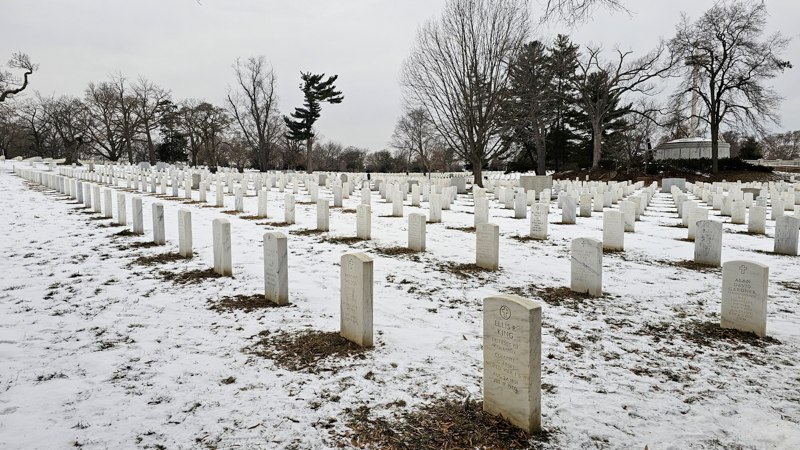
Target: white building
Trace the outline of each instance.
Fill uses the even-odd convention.
[[[655,160],[675,159],[697,159],[704,158],[711,159],[712,155],[712,143],[711,139],[703,138],[686,138],[674,140],[660,145],[653,150],[653,156]],[[718,158],[730,158],[730,144],[726,143],[721,138],[718,142]]]

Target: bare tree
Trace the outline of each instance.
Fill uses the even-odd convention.
[[[407,109],[398,121],[391,139],[391,146],[397,149],[407,153],[407,162],[410,163],[411,156],[416,155],[426,174],[430,172],[430,163],[431,153],[435,147],[439,142],[439,137],[435,127],[427,111],[422,107]]]
[[[721,124],[727,124],[740,128],[749,128],[762,135],[766,133],[766,123],[780,124],[778,113],[782,97],[763,82],[775,77],[791,66],[789,61],[782,60],[781,56],[791,40],[778,33],[772,34],[764,40],[760,40],[766,25],[767,12],[764,2],[745,1],[718,2],[693,23],[685,13],[672,41],[673,49],[687,59],[687,68],[682,85],[673,97],[684,101],[692,96],[699,99],[703,111],[693,116],[709,124],[712,143],[712,172],[718,172],[718,146]]]
[[[432,118],[434,125],[444,141],[462,158],[472,164],[475,183],[482,187],[482,167],[488,160],[504,156],[509,146],[499,139],[500,129],[498,114],[506,93],[508,81],[507,63],[527,39],[530,25],[527,2],[523,0],[448,0],[440,19],[430,21],[418,30],[415,46],[403,65],[401,78],[406,100],[411,106],[424,108]]]
[[[597,9],[603,7],[611,11],[628,11],[624,6],[622,2],[618,0],[546,0],[545,6],[542,17],[542,22],[551,22],[558,21],[572,23],[585,21],[590,18],[593,12]]]
[[[29,85],[29,76],[39,68],[37,64],[32,63],[28,55],[22,52],[18,52],[13,54],[7,64],[10,69],[23,69],[23,80],[21,81],[10,72],[0,70],[0,103],[13,96],[23,91]]]
[[[188,139],[192,167],[203,163],[209,166],[215,166],[221,164],[220,152],[225,132],[229,129],[231,120],[224,108],[212,105],[208,102],[191,99],[181,102],[181,106],[177,113],[179,118],[180,127]]]
[[[91,141],[97,153],[101,156],[112,161],[117,161],[125,152],[125,137],[120,128],[118,99],[114,85],[107,82],[97,84],[90,83],[86,90],[84,100],[87,116],[87,132],[91,137]]]
[[[603,133],[612,115],[626,112],[627,107],[619,105],[630,94],[655,95],[661,89],[655,81],[670,75],[674,66],[675,56],[663,41],[656,49],[639,58],[630,59],[631,51],[624,52],[616,47],[617,61],[603,61],[600,56],[602,49],[598,47],[589,47],[585,56],[578,59],[578,76],[572,80],[578,94],[578,105],[587,116],[592,127],[593,145],[592,170],[598,169],[602,153]]]
[[[227,96],[228,106],[234,119],[241,131],[247,144],[254,153],[256,166],[260,171],[266,171],[271,163],[271,153],[279,141],[283,130],[283,121],[278,111],[278,97],[276,91],[276,77],[273,69],[266,61],[265,56],[251,57],[244,61],[237,58],[233,66],[236,77],[236,83],[235,90],[229,87]]]
[[[770,159],[795,159],[800,158],[800,130],[796,130],[778,134],[773,134],[762,139],[762,146],[764,149],[764,157]]]
[[[117,125],[125,147],[129,163],[134,163],[134,147],[136,135],[139,129],[138,100],[134,92],[128,85],[128,81],[119,72],[111,76],[111,81],[107,83],[112,87],[116,99],[117,115]]]
[[[82,151],[90,140],[87,135],[86,128],[86,118],[85,105],[76,97],[63,96],[56,98],[52,97],[42,99],[45,114],[52,125],[63,147],[65,164],[69,165],[78,162]]]
[[[154,165],[157,161],[153,136],[153,132],[158,129],[162,117],[165,112],[165,106],[171,103],[171,94],[169,90],[164,89],[148,80],[144,76],[140,76],[136,83],[133,84],[132,88],[137,101],[135,105],[138,118],[138,124],[141,131],[145,136],[149,157],[150,163]]]

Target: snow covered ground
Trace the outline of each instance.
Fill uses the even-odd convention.
[[[474,262],[475,234],[446,227],[472,227],[472,200],[462,195],[440,223],[427,225],[427,252],[417,258],[379,255],[374,247],[406,246],[408,213],[428,210],[405,205],[405,218],[390,218],[391,207],[373,193],[372,240],[351,245],[321,242],[321,236],[286,233],[316,227],[316,206],[297,204],[297,225],[278,228],[220,213],[219,209],[143,194],[146,236],[115,238],[111,220],[96,220],[62,195],[28,183],[11,173],[12,161],[0,166],[0,449],[105,448],[336,448],[335,434],[345,434],[345,409],[364,405],[388,415],[441,397],[482,398],[482,298],[495,293],[529,293],[569,285],[569,241],[576,237],[602,238],[602,215],[578,219],[578,225],[560,225],[560,211],[552,204],[548,242],[517,241],[514,237],[527,235],[529,223],[491,201],[490,221],[500,226],[500,272],[454,277],[445,264]],[[703,334],[719,321],[721,270],[698,271],[671,264],[693,258],[693,243],[683,242],[687,229],[671,227],[680,221],[668,195],[658,194],[633,233],[625,233],[625,252],[603,256],[604,298],[543,302],[543,427],[553,434],[549,448],[800,448],[800,258],[772,255],[773,238],[740,234],[748,228],[712,214],[712,219],[724,221],[723,260],[748,259],[770,265],[768,335],[776,340],[730,341]],[[331,372],[293,373],[243,351],[261,331],[339,330],[339,257],[351,251],[363,251],[374,259],[374,321],[376,348]],[[275,228],[288,234],[291,307],[222,314],[208,308],[209,302],[225,296],[263,293],[262,234]],[[212,263],[212,219],[223,216],[231,220],[234,276],[184,286],[163,280],[159,272],[209,268]],[[177,251],[177,210],[184,207],[192,210],[195,258],[150,267],[131,264],[137,257]],[[165,204],[167,247],[130,248],[132,243],[151,241],[151,206],[155,200]],[[331,236],[355,236],[356,215],[331,208]],[[269,195],[269,221],[283,222],[283,195],[274,188]],[[246,215],[257,211],[256,198],[245,198]],[[355,209],[359,194],[344,201],[344,209]],[[233,209],[233,197],[225,195],[226,209]],[[768,236],[774,233],[774,222],[768,221]],[[303,191],[297,201],[309,201]]]

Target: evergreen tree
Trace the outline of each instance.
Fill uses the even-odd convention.
[[[558,34],[549,50],[551,79],[550,88],[553,93],[553,121],[549,128],[546,146],[549,160],[557,172],[563,170],[564,164],[572,161],[578,150],[578,142],[582,139],[577,130],[581,129],[579,116],[576,111],[576,91],[572,81],[576,76],[579,46],[572,43],[567,35]]]
[[[321,103],[326,102],[332,104],[342,103],[344,97],[340,91],[336,91],[334,83],[339,75],[335,75],[322,82],[324,74],[301,73],[301,79],[303,83],[300,87],[304,95],[303,107],[298,107],[290,114],[291,118],[284,116],[284,120],[289,130],[286,136],[291,140],[306,141],[307,151],[307,173],[313,173],[312,147],[314,137],[313,126],[320,116],[321,110]]]
[[[155,151],[158,161],[170,163],[187,161],[187,156],[188,138],[180,131],[179,124],[179,116],[177,112],[177,106],[170,101],[166,101],[163,106],[163,114],[160,119],[159,124],[159,129],[161,136],[161,142],[155,146]]]

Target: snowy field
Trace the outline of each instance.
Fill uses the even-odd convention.
[[[327,236],[355,236],[358,193],[344,200],[344,210],[331,208],[331,232],[320,235],[290,234],[316,226],[316,206],[297,204],[297,225],[277,227],[224,214],[218,209],[143,193],[145,236],[119,236],[110,219],[100,220],[61,194],[28,183],[11,172],[13,162],[5,162],[0,171],[0,449],[210,448],[297,449],[337,448],[346,440],[347,409],[370,408],[373,415],[388,417],[438,399],[482,399],[482,298],[497,293],[516,293],[542,302],[542,424],[551,436],[544,448],[798,449],[800,441],[800,257],[772,255],[774,221],[768,221],[766,237],[740,234],[748,229],[712,212],[712,219],[724,222],[723,260],[746,259],[770,265],[768,340],[727,338],[718,333],[722,269],[698,270],[674,264],[693,259],[693,243],[678,240],[687,236],[668,194],[657,194],[633,233],[625,233],[625,252],[604,255],[603,297],[588,300],[535,297],[546,289],[569,286],[569,242],[576,237],[602,238],[602,214],[577,219],[578,225],[560,225],[561,211],[552,203],[548,241],[540,242],[513,239],[528,234],[529,224],[491,200],[490,221],[500,226],[500,272],[456,276],[446,265],[475,262],[475,233],[457,229],[473,226],[472,198],[461,194],[450,211],[443,211],[443,223],[427,226],[427,253],[415,255],[382,255],[374,249],[407,245],[407,214],[429,210],[405,205],[405,218],[390,218],[391,206],[373,191],[372,240],[349,245],[322,241]],[[339,257],[357,250],[374,258],[374,323],[376,346],[361,358],[320,362],[315,372],[286,370],[246,351],[262,332],[339,331]],[[288,235],[290,307],[219,313],[208,306],[224,297],[263,293],[263,232],[279,229]],[[212,266],[212,220],[219,216],[231,220],[234,278],[207,279],[197,284],[177,284],[164,279],[162,271],[178,273]],[[181,207],[192,210],[195,258],[150,266],[135,265],[136,258],[177,251],[177,213]],[[152,239],[151,203],[163,201],[166,217],[167,247],[135,247]],[[269,194],[269,222],[283,222],[283,195],[274,188]],[[257,198],[247,197],[245,214],[255,214]],[[225,196],[226,210],[233,209],[233,196]],[[297,202],[310,201],[302,189]]]

